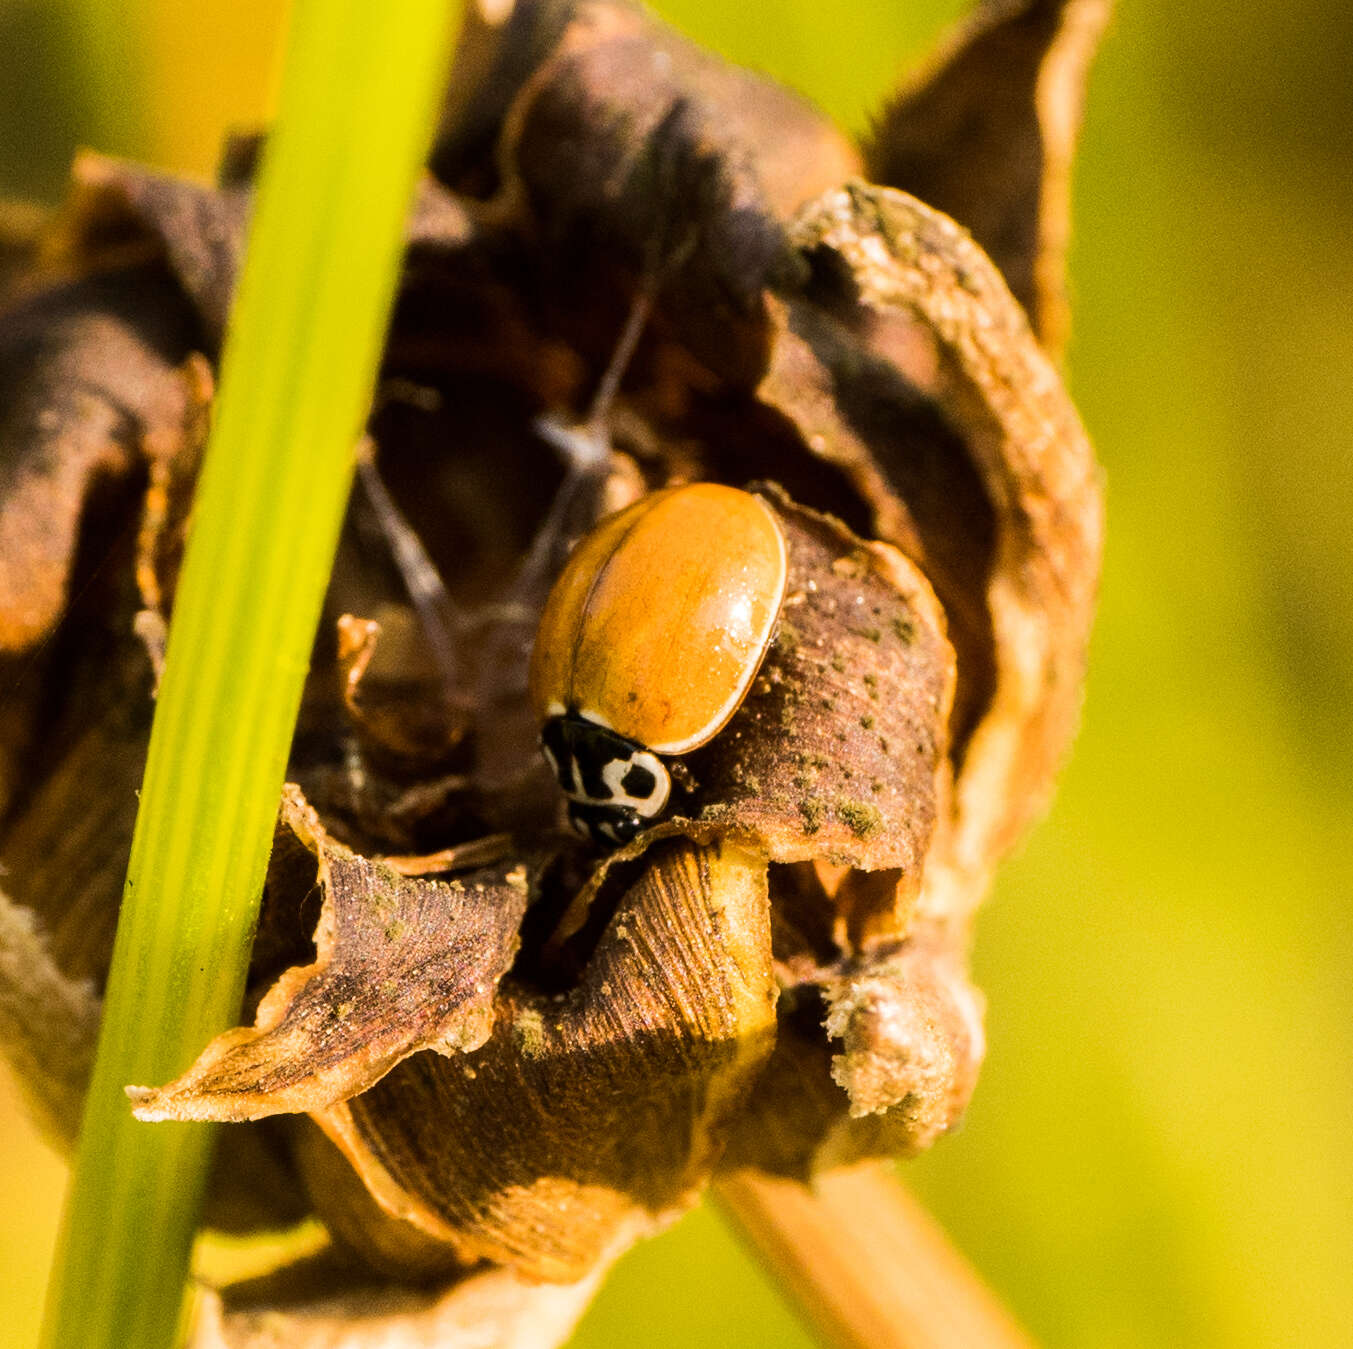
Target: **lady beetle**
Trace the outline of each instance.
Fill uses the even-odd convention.
[[[541,746],[568,800],[573,827],[600,842],[623,843],[664,811],[671,795],[671,777],[662,757],[683,755],[704,744],[721,730],[745,697],[768,648],[786,590],[787,556],[784,534],[772,509],[760,497],[725,485],[699,483],[657,491],[603,521],[577,546],[550,593],[540,622],[530,668],[531,701],[542,724]]]

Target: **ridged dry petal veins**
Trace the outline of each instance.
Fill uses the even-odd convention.
[[[450,1244],[464,1261],[490,1258],[538,1278],[572,1280],[586,1272],[636,1208],[655,1219],[689,1202],[718,1155],[724,1136],[774,1042],[776,988],[772,970],[764,861],[732,845],[705,847],[679,842],[663,846],[621,899],[576,990],[553,997],[505,985],[497,1026],[487,1046],[457,1062],[425,1054],[410,1060],[370,1092],[316,1116],[387,1212]]]

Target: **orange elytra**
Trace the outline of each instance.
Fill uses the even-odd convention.
[[[624,841],[666,808],[672,787],[662,757],[682,755],[704,744],[720,731],[744,699],[769,646],[786,589],[787,557],[784,535],[772,508],[757,495],[716,483],[696,483],[655,492],[601,522],[575,549],[549,596],[539,625],[530,670],[531,697],[542,726],[542,746],[570,803],[570,819],[583,832],[611,842]]]

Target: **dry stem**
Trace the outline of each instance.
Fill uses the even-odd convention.
[[[826,1344],[838,1349],[1033,1349],[1033,1341],[1022,1331],[935,1221],[879,1163],[826,1173],[809,1186],[751,1171],[739,1171],[716,1182],[715,1193],[727,1213]]]

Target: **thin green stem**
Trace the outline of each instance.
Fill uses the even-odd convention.
[[[363,0],[295,0],[276,126],[264,162],[253,230],[223,359],[221,386],[170,635],[76,1170],[49,1292],[43,1343],[51,1349],[156,1349],[174,1338],[213,1140],[208,1125],[135,1123],[123,1087],[174,1077],[238,1012],[291,734],[397,273],[403,223],[431,132],[455,8],[445,0],[405,0],[391,6]]]

